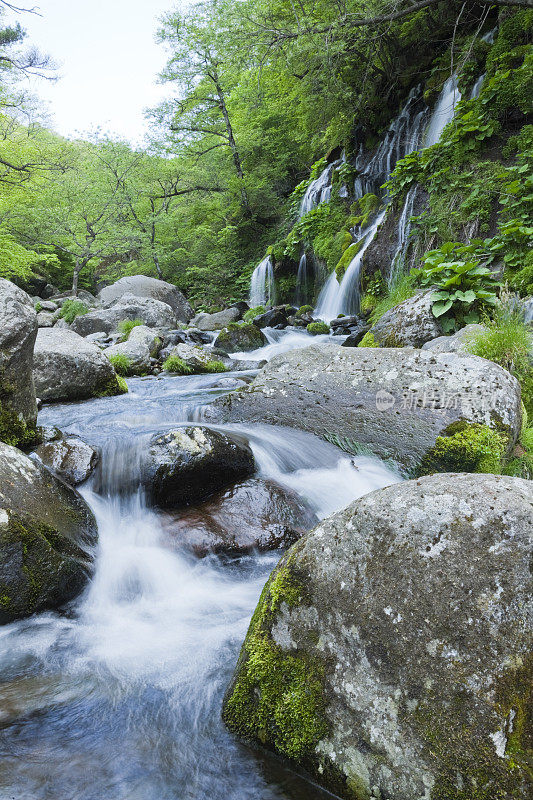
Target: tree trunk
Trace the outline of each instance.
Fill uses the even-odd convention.
[[[221,110],[223,116],[228,138],[228,143],[231,150],[236,171],[241,183],[241,200],[246,216],[251,217],[252,214],[248,196],[244,182],[244,173],[242,167],[242,163],[235,139],[229,115],[225,101],[225,96],[218,78],[218,73],[215,72],[214,80]]]
[[[78,288],[78,284],[79,274],[81,270],[82,266],[81,262],[76,261],[74,269],[72,285],[72,294],[75,298],[77,296]]]

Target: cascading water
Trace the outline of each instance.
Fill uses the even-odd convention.
[[[423,148],[430,147],[438,142],[445,127],[454,117],[455,109],[458,103],[461,99],[461,95],[458,87],[458,79],[455,74],[449,77],[443,87],[431,116],[429,123],[425,131],[423,139]]]
[[[258,265],[252,273],[249,299],[250,307],[264,306],[266,307],[275,305],[276,301],[276,291],[273,265],[271,257],[267,255]]]
[[[404,269],[404,255],[406,251],[411,228],[411,218],[413,215],[414,205],[418,188],[416,185],[411,187],[408,191],[400,217],[397,230],[397,246],[391,264],[388,281],[390,287],[394,284]]]
[[[189,421],[199,410],[225,391],[217,387],[218,375],[129,380],[129,395],[43,408],[38,422],[77,434],[102,450],[101,477],[82,491],[98,520],[99,542],[94,579],[66,615],[46,613],[0,628],[0,797],[39,800],[74,798],[81,800],[274,800],[318,800],[326,795],[269,757],[254,755],[224,729],[220,716],[221,702],[261,589],[281,554],[257,554],[231,559],[212,556],[198,560],[165,533],[159,512],[148,507],[138,484],[139,465],[148,435]],[[225,429],[249,440],[260,476],[293,491],[320,519],[364,493],[399,480],[379,460],[351,457],[308,433],[265,426],[229,426]]]
[[[310,277],[308,273],[308,260],[305,251],[300,258],[296,282],[295,299],[295,305],[299,307],[308,303],[310,298]]]
[[[524,318],[526,323],[533,323],[533,297],[524,302]]]
[[[474,99],[479,97],[483,83],[486,77],[486,73],[479,76],[471,90],[470,95],[470,99]]]
[[[300,205],[299,214],[300,218],[319,205],[324,202],[330,202],[333,184],[333,173],[347,160],[344,151],[340,158],[327,166],[318,177],[310,183],[303,197]]]

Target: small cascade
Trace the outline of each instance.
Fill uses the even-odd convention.
[[[411,218],[413,215],[414,205],[418,188],[415,184],[409,190],[407,194],[398,224],[397,233],[397,246],[391,263],[391,267],[388,281],[390,286],[394,283],[398,276],[403,270],[404,255],[407,248],[411,227]]]
[[[524,302],[524,307],[525,315],[524,317],[526,324],[533,323],[533,298],[530,298]]]
[[[251,278],[250,294],[249,299],[250,307],[264,306],[267,307],[275,305],[276,301],[276,291],[273,264],[270,256],[266,256],[255,269]]]
[[[483,83],[487,73],[483,73],[476,81],[470,93],[470,99],[474,99],[479,97]]]
[[[308,303],[310,295],[310,291],[307,258],[305,251],[300,258],[297,276],[295,296],[295,305],[298,307]]]
[[[461,94],[458,88],[458,80],[457,75],[453,74],[445,83],[443,87],[431,116],[423,138],[423,148],[429,147],[437,143],[446,125],[453,119],[456,107],[461,98]]]
[[[333,184],[333,173],[347,160],[344,151],[340,158],[327,166],[318,177],[310,183],[301,202],[299,212],[299,219],[323,202],[330,202]]]

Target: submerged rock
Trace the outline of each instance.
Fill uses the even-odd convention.
[[[92,552],[97,540],[96,522],[88,506],[77,492],[55,477],[47,469],[12,447],[0,443],[0,623],[4,624],[45,609],[55,609],[72,599],[81,591],[90,573],[93,557]]]
[[[192,310],[187,300],[177,287],[167,282],[142,275],[123,277],[111,285],[105,287],[98,293],[99,300],[106,305],[115,304],[117,300],[122,300],[125,294],[139,298],[146,298],[155,300],[170,306],[177,320],[181,322],[188,322],[193,316]]]
[[[202,500],[215,492],[249,476],[254,472],[255,464],[252,452],[247,444],[222,433],[201,426],[190,426],[169,431],[151,438],[141,466],[141,483],[153,504],[162,508],[174,508]]]
[[[239,324],[235,323],[228,326],[222,330],[214,342],[214,346],[222,349],[228,353],[253,351],[265,345],[267,341],[261,330],[254,324]]]
[[[241,483],[176,516],[163,517],[163,527],[173,542],[192,549],[198,556],[206,556],[209,552],[226,553],[244,553],[256,549],[261,551],[288,547],[317,524],[318,520],[297,495],[270,481],[254,479]]]
[[[99,347],[71,331],[44,328],[39,330],[35,345],[34,358],[34,377],[37,394],[43,401],[65,401],[80,400],[98,396],[120,394],[121,390],[114,369]]]
[[[386,312],[381,318],[371,329],[375,340],[381,347],[403,347],[407,346],[419,348],[427,342],[442,335],[442,328],[432,312],[434,290],[432,289],[426,292],[413,296]]]
[[[30,298],[26,293],[5,279],[0,278],[0,440],[13,445],[25,444],[35,438],[35,429],[37,413],[36,397],[33,379],[33,352],[37,331],[37,316]]]
[[[275,751],[313,775],[320,785],[346,800],[389,798],[396,800],[503,797],[524,800],[530,796],[527,761],[527,705],[531,684],[532,615],[530,561],[533,530],[533,500],[530,483],[520,479],[487,475],[448,474],[402,483],[368,494],[318,526],[289,550],[269,579],[252,620],[233,679],[224,700],[223,716],[228,727],[246,740]]]
[[[332,435],[369,446],[378,456],[392,459],[406,470],[418,470],[425,455],[435,446],[436,440],[458,422],[487,426],[499,432],[509,453],[515,443],[521,427],[520,385],[506,370],[479,357],[455,354],[437,354],[415,349],[346,348],[327,342],[276,356],[267,365],[248,388],[215,400],[206,413],[207,421],[236,422],[263,422],[303,429],[323,437]]]
[[[75,332],[83,336],[100,332],[109,333],[116,331],[120,322],[127,320],[141,320],[146,327],[164,330],[170,330],[176,328],[176,314],[168,304],[152,298],[137,297],[131,294],[125,294],[111,307],[98,309],[78,317],[72,322],[71,329]]]
[[[62,436],[51,441],[45,442],[36,449],[35,454],[44,465],[65,482],[75,486],[85,481],[92,473],[98,462],[98,452],[92,447],[77,437],[69,436]]]

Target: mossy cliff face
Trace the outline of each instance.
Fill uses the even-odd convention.
[[[0,625],[45,609],[54,609],[76,596],[84,585],[90,573],[97,533],[96,523],[90,510],[79,494],[14,447],[0,444]]]
[[[272,575],[261,596],[224,703],[223,718],[230,729],[249,742],[275,751],[312,775],[323,786],[346,800],[526,800],[530,795],[530,722],[528,701],[531,684],[530,548],[533,531],[533,499],[528,481],[489,475],[447,474],[401,483],[367,495],[324,522],[292,547]]]
[[[32,372],[33,364],[33,351],[37,330],[37,317],[30,298],[26,293],[6,280],[0,278],[0,440],[12,445],[28,446],[35,441],[37,409]]]

